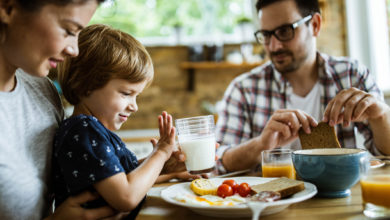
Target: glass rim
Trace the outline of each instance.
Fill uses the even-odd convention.
[[[290,153],[294,152],[290,149],[270,149],[268,150],[264,150],[261,152],[274,153]]]
[[[368,151],[365,149],[355,148],[317,148],[315,149],[304,149],[296,150],[292,152],[295,155],[300,155],[319,156],[323,156],[321,157],[328,156],[341,156],[339,155],[346,156],[356,156],[356,154],[366,154]],[[340,149],[341,149],[346,152],[343,153],[341,151],[339,154],[329,153],[329,152],[334,151],[340,151]],[[328,153],[320,153],[322,152],[317,153],[313,153],[318,151],[329,151]],[[312,153],[308,153],[311,152],[313,152]]]
[[[214,122],[214,116],[212,115],[205,115],[203,116],[196,116],[192,117],[184,118],[175,119],[175,123],[185,121],[193,121],[206,120],[211,118]]]

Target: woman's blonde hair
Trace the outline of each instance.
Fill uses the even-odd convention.
[[[59,64],[58,71],[58,79],[64,96],[70,104],[75,105],[79,103],[81,97],[87,96],[92,91],[103,87],[112,79],[125,79],[132,83],[138,83],[147,80],[149,85],[153,78],[153,66],[152,61],[148,53],[142,44],[130,35],[119,30],[114,29],[108,26],[99,24],[95,24],[85,28],[80,32],[79,41],[79,48],[80,54],[76,57],[67,57],[64,62]]]

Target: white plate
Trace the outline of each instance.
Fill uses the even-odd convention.
[[[177,195],[184,194],[190,194],[195,195],[190,188],[190,182],[173,185],[165,189],[161,193],[161,197],[166,201],[172,204],[188,208],[197,213],[204,215],[216,217],[228,217],[232,218],[241,217],[250,217],[252,214],[251,210],[244,204],[233,206],[206,206],[189,204],[178,201],[174,199]],[[267,215],[279,212],[286,208],[291,204],[303,201],[308,199],[312,197],[317,193],[317,189],[314,185],[310,183],[304,182],[305,190],[299,192],[288,198],[273,202],[270,202],[268,207],[264,209],[261,215]],[[267,182],[275,178],[249,177],[234,177],[232,178],[217,178],[211,179],[216,185],[220,185],[224,180],[229,179],[234,179],[238,183],[246,182],[250,185],[254,185]]]
[[[370,161],[370,167],[373,168],[378,168],[383,167],[386,163],[383,161],[379,159],[372,158]]]

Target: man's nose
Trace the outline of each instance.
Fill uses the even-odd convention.
[[[282,49],[282,42],[279,40],[273,35],[270,36],[272,37],[270,37],[268,46],[270,51],[276,51],[280,49],[281,47]]]

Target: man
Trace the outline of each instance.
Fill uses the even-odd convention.
[[[378,88],[373,77],[366,68],[355,61],[344,58],[331,57],[316,50],[316,39],[320,32],[321,26],[321,17],[318,5],[318,0],[259,0],[256,5],[259,15],[261,30],[255,33],[256,38],[264,47],[270,61],[248,73],[239,76],[231,82],[224,96],[217,126],[217,141],[222,145],[218,150],[220,172],[232,171],[253,168],[261,162],[261,151],[278,147],[299,149],[298,129],[302,128],[306,133],[310,133],[310,128],[317,126],[318,121],[325,121],[331,126],[337,126],[338,137],[342,147],[351,148],[357,147],[355,141],[355,127],[365,136],[365,147],[373,154],[385,154],[390,155],[390,125],[390,109],[383,101],[383,94]]]

